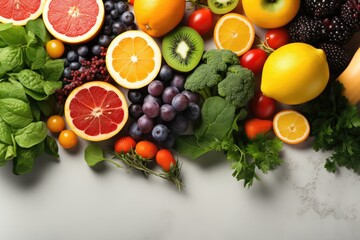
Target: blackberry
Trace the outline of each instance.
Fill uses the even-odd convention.
[[[325,52],[327,59],[329,65],[330,73],[335,75],[339,74],[344,71],[346,67],[347,67],[351,60],[351,56],[345,49],[345,48],[337,44],[333,43],[329,43],[323,42],[318,45],[318,47],[322,49]]]
[[[326,32],[324,27],[319,20],[316,20],[312,18],[305,15],[301,15],[303,16],[298,17],[291,22],[288,26],[288,29],[290,37],[290,41],[293,42],[303,42],[311,44],[313,44],[320,41],[324,36]]]
[[[306,13],[316,18],[322,18],[327,16],[331,16],[337,14],[340,8],[342,0],[303,0],[302,3]]]
[[[351,30],[355,32],[356,31],[360,31],[360,0],[347,0],[341,7],[341,12],[340,14],[341,18],[344,22],[350,29]]]
[[[350,29],[340,17],[336,16],[331,19],[327,18],[323,20],[323,23],[327,30],[327,39],[328,41],[333,43],[344,44],[348,42],[351,39],[354,32]]]

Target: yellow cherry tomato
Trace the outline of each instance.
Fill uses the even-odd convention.
[[[65,50],[65,47],[62,41],[56,39],[52,39],[46,43],[46,50],[48,54],[51,58],[60,58],[63,54]]]
[[[54,115],[50,117],[49,117],[47,121],[47,128],[48,128],[50,132],[54,133],[58,133],[65,129],[65,121],[62,116],[58,115]]]
[[[74,148],[77,145],[78,141],[78,136],[71,130],[64,130],[60,132],[59,139],[58,139],[61,146],[66,149]]]

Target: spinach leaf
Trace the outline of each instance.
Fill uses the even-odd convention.
[[[38,39],[36,37],[35,33],[34,33],[30,31],[25,36],[25,38],[27,43],[27,47],[34,47],[38,45]]]
[[[0,143],[0,166],[2,166],[6,164],[8,160],[4,157],[6,157],[7,146],[9,145],[2,143]]]
[[[5,143],[9,145],[13,144],[11,135],[12,134],[12,130],[10,126],[0,117],[0,142]]]
[[[44,100],[38,101],[36,102],[38,106],[38,107],[43,114],[44,116],[48,117],[54,114],[55,114],[56,100],[55,96],[52,95],[50,96]]]
[[[0,115],[6,123],[7,123],[11,126],[16,128],[20,128],[24,127],[29,124],[33,121],[32,114],[29,104],[21,100],[13,98],[3,98],[5,99],[0,99]]]
[[[199,128],[195,130],[195,136],[203,141],[208,141],[212,142],[216,139],[223,139],[224,137],[232,126],[235,115],[235,106],[229,103],[223,98],[216,96],[206,99],[202,108],[202,115],[201,113],[202,120],[201,124]]]
[[[99,163],[105,161],[109,162],[115,165],[116,166],[121,168],[122,166],[114,161],[106,158],[104,157],[105,153],[103,149],[99,146],[96,144],[89,144],[86,148],[85,150],[84,157],[87,164],[91,167],[93,167]]]
[[[28,100],[26,96],[25,91],[21,83],[17,82],[17,81],[10,78],[9,81],[0,82],[0,99],[7,98],[14,98],[27,102]]]
[[[41,41],[42,42],[41,45],[44,45],[50,38],[50,36],[46,29],[42,19],[37,19],[28,21],[25,26],[26,31],[29,32],[33,32]]]
[[[29,89],[25,88],[25,93],[29,96],[35,100],[40,101],[46,100],[48,97],[48,95],[44,93],[40,93]]]
[[[51,156],[53,156],[57,158],[59,158],[58,150],[58,146],[56,141],[53,137],[49,136],[46,136],[45,143],[45,149],[44,151]]]
[[[64,60],[60,59],[55,59],[53,60],[47,60],[45,64],[41,69],[41,73],[43,74],[45,80],[50,81],[59,81],[63,73],[64,67]]]
[[[25,45],[26,43],[25,37],[26,33],[25,29],[23,27],[19,26],[13,26],[11,27],[5,26],[6,29],[0,31],[0,37],[6,44],[10,46],[14,46]]]
[[[17,150],[17,155],[13,160],[13,173],[17,175],[20,175],[28,173],[32,171],[34,164],[36,158],[44,152],[44,144],[42,141],[41,143],[34,146],[30,148],[23,148],[19,147]]]
[[[43,76],[34,71],[33,71],[29,69],[24,69],[19,72],[20,73],[14,73],[10,75],[13,77],[21,83],[24,87],[36,92],[43,93],[44,93],[44,83]]]
[[[33,70],[41,69],[45,64],[47,55],[45,48],[41,46],[36,46],[38,47],[27,47],[25,51],[26,55],[26,59],[25,59],[28,66]]]
[[[193,135],[182,135],[184,136],[180,136],[176,137],[176,139],[175,150],[186,156],[191,157],[189,158],[195,159],[208,152],[212,150],[214,150],[210,147],[206,147],[202,145],[199,144],[197,138]]]
[[[49,96],[50,95],[54,94],[56,90],[61,89],[62,87],[62,82],[60,81],[45,81],[44,84],[44,90],[45,94]]]
[[[29,148],[41,142],[46,138],[47,134],[47,128],[45,122],[41,121],[37,121],[39,122],[33,122],[24,127],[20,129],[17,129],[14,134],[16,143],[21,147],[25,148]]]
[[[23,54],[20,46],[7,46],[0,51],[0,57],[1,61],[0,70],[0,77],[4,76],[5,73],[22,66],[24,64],[23,59]]]

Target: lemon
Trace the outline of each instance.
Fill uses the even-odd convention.
[[[325,88],[329,80],[329,68],[324,51],[305,43],[290,43],[279,48],[270,54],[264,65],[261,82],[261,90],[263,94],[285,104],[294,105],[305,103],[317,97]]]

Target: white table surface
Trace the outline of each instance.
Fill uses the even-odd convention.
[[[178,156],[183,165],[182,174],[185,185],[183,192],[178,192],[173,185],[161,179],[154,177],[145,178],[139,174],[119,169],[109,164],[105,164],[95,170],[88,167],[83,158],[83,150],[86,142],[81,140],[79,148],[74,151],[67,151],[61,148],[59,161],[44,156],[37,160],[33,173],[22,176],[14,176],[10,165],[0,168],[0,240],[90,240],[107,239],[141,240],[145,239],[164,240],[196,240],[200,239],[217,240],[247,239],[254,240],[270,239],[285,240],[316,240],[320,239],[333,240],[360,240],[360,176],[342,167],[337,174],[328,173],[323,166],[329,153],[315,152],[311,149],[311,138],[306,143],[295,146],[285,145],[282,154],[285,161],[278,169],[263,177],[261,182],[254,182],[254,186],[249,189],[245,189],[242,182],[237,182],[232,176],[229,164],[221,153],[211,153],[195,161]],[[356,49],[360,41],[354,40],[349,48]]]

